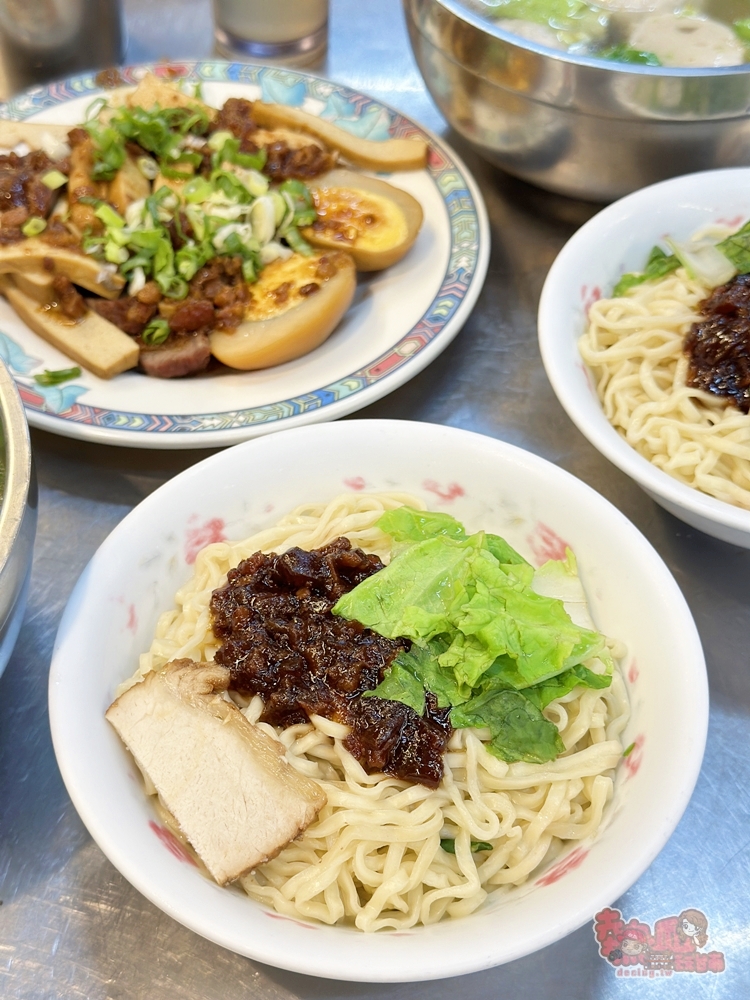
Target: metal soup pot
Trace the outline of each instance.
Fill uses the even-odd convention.
[[[679,174],[750,163],[750,65],[709,69],[653,67],[608,61],[561,52],[511,34],[455,0],[403,0],[414,55],[429,90],[448,122],[491,162],[514,174],[551,191],[594,201],[610,201],[642,187]]]
[[[37,487],[25,414],[15,383],[4,364],[0,361],[0,453],[4,459],[4,478],[2,496],[0,503],[0,675],[5,668],[16,641],[25,609],[30,576],[32,555],[37,519]]]

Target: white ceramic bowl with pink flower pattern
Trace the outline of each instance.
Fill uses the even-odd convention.
[[[250,441],[209,458],[166,483],[129,514],[102,545],[77,584],[60,625],[51,668],[49,702],[55,751],[68,791],[91,835],[119,871],[157,906],[194,931],[231,950],[283,969],[335,979],[366,981],[410,981],[462,975],[506,962],[550,944],[587,922],[637,880],[665,844],[686,807],[699,772],[706,736],[708,700],[704,659],[692,616],[670,572],[640,532],[606,500],[563,470],[514,446],[463,430],[411,422],[358,420],[299,428]],[[240,538],[272,523],[300,502],[329,499],[342,491],[400,489],[420,494],[432,508],[453,514],[473,530],[484,528],[504,535],[536,564],[563,553],[565,544],[574,549],[597,627],[626,644],[625,671],[633,712],[623,743],[636,745],[622,763],[606,825],[594,842],[578,845],[520,889],[487,902],[471,916],[405,932],[371,934],[284,918],[236,891],[221,888],[205,879],[161,825],[119,739],[103,717],[118,684],[134,672],[140,652],[148,649],[159,613],[173,606],[174,593],[190,576],[197,546],[222,538]]]
[[[707,495],[669,475],[635,450],[607,420],[596,390],[594,377],[582,360],[577,344],[586,327],[588,311],[594,300],[609,296],[622,273],[642,270],[651,248],[669,236],[681,242],[705,224],[717,222],[739,228],[750,216],[750,167],[701,172],[667,180],[630,194],[602,210],[577,231],[558,255],[545,281],[538,314],[539,344],[547,375],[560,402],[575,425],[606,458],[635,481],[663,508],[693,527],[735,545],[750,549],[750,511]]]

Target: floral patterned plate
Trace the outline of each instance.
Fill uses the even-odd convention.
[[[415,245],[403,260],[390,269],[361,279],[355,301],[334,334],[320,348],[299,359],[265,371],[241,373],[219,372],[191,379],[159,380],[131,371],[106,382],[89,373],[61,386],[40,387],[32,377],[43,370],[68,367],[71,360],[29,330],[4,300],[0,300],[0,354],[16,379],[31,425],[64,435],[109,444],[154,448],[191,448],[225,446],[278,429],[336,418],[370,404],[416,375],[448,345],[466,320],[482,288],[489,256],[489,233],[485,208],[474,180],[452,150],[413,121],[386,106],[348,88],[286,69],[211,61],[121,69],[122,83],[134,85],[147,70],[201,85],[206,102],[219,106],[229,97],[241,96],[300,107],[360,136],[376,140],[394,136],[422,136],[431,144],[427,169],[390,175],[388,180],[410,192],[424,206],[425,222]],[[82,120],[89,104],[104,92],[93,73],[24,92],[0,107],[0,117],[76,124]]]

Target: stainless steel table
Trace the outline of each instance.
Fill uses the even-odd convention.
[[[639,526],[671,567],[696,617],[707,655],[712,701],[707,753],[695,795],[675,835],[639,882],[615,905],[649,924],[693,906],[708,916],[709,947],[725,953],[725,973],[676,973],[635,985],[598,956],[591,923],[552,947],[500,968],[444,982],[383,986],[329,982],[278,971],[230,953],[198,937],[161,913],[126,883],[94,845],[66,795],[52,752],[46,710],[47,671],[57,622],[77,576],[105,536],[135,504],[172,475],[205,456],[205,452],[160,453],[90,446],[35,431],[32,436],[40,483],[40,517],[29,606],[16,650],[0,686],[0,996],[28,1000],[47,998],[190,1000],[351,998],[377,1000],[388,998],[581,1000],[642,996],[744,1000],[750,989],[750,554],[706,537],[669,516],[595,452],[568,421],[547,382],[537,350],[535,312],[545,273],[564,242],[597,209],[540,192],[485,165],[454,135],[447,133],[476,175],[488,204],[494,247],[487,282],[473,315],[451,348],[412,382],[352,418],[390,417],[447,423],[508,440],[558,463],[602,492]],[[441,133],[446,127],[428,97],[411,57],[398,0],[332,0],[332,27],[326,74],[390,102]],[[212,47],[209,0],[125,0],[130,60],[208,56]]]

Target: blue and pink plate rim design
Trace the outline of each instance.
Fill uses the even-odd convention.
[[[253,436],[294,425],[339,417],[377,400],[418,373],[446,347],[460,329],[482,288],[489,257],[489,230],[484,203],[473,179],[458,157],[434,135],[394,109],[345,86],[285,68],[210,60],[124,67],[119,70],[120,85],[135,85],[147,70],[170,79],[190,83],[242,83],[260,88],[263,100],[299,107],[308,97],[323,105],[320,116],[363,138],[381,140],[390,137],[421,137],[429,143],[428,170],[446,207],[450,229],[449,263],[439,290],[420,320],[383,354],[343,378],[292,398],[244,409],[198,414],[147,414],[91,406],[78,401],[88,388],[71,382],[62,388],[44,389],[28,378],[29,367],[38,363],[5,333],[0,333],[0,355],[11,369],[31,423],[54,432],[118,443],[138,443],[132,435],[160,435],[161,439],[142,439],[142,446],[171,447],[224,445]],[[93,72],[29,90],[0,105],[0,117],[20,121],[77,98],[107,94]],[[189,446],[183,437],[179,444],[171,435],[201,436]],[[224,440],[205,440],[213,435]]]

